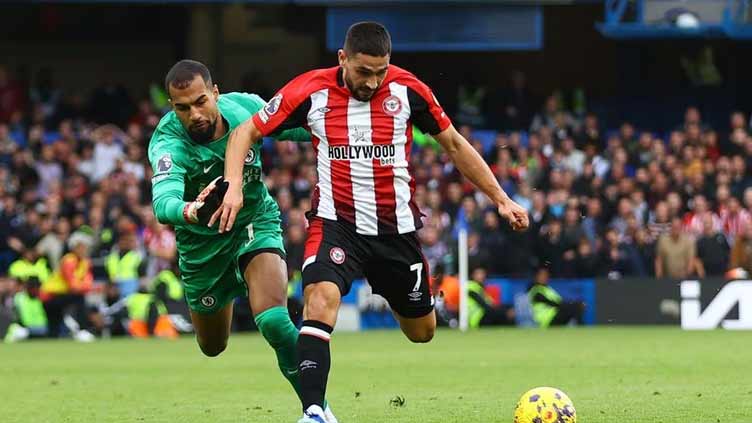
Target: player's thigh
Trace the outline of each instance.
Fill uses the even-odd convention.
[[[248,286],[249,300],[251,309],[255,316],[272,307],[286,306],[287,294],[287,270],[283,252],[277,249],[261,249],[242,256],[240,260],[240,266],[243,271],[244,279]]]
[[[247,288],[241,277],[237,268],[237,261],[233,253],[225,253],[215,255],[204,262],[200,268],[194,269],[181,263],[180,267],[186,301],[191,311],[200,314],[214,314],[238,297],[245,297],[247,293]]]
[[[197,337],[197,341],[202,351],[209,356],[215,356],[222,352],[226,347],[230,332],[233,309],[233,303],[229,302],[223,307],[212,313],[202,313],[194,310],[190,310],[191,319]]]
[[[350,291],[353,280],[362,275],[362,260],[365,253],[363,248],[354,232],[337,222],[317,218],[312,219],[308,229],[304,255],[304,261],[302,273],[304,292],[304,318],[321,321],[333,326],[336,321],[337,313],[342,297]]]
[[[393,313],[400,326],[401,329],[405,336],[413,342],[420,343],[430,342],[434,335],[437,324],[435,311],[431,310],[429,313],[423,316],[414,318],[404,317],[400,315],[395,311]]]
[[[258,215],[246,226],[238,229],[236,236],[239,276],[243,283],[247,284],[251,308],[256,315],[272,307],[286,305],[287,289],[287,272],[285,260],[285,252],[280,219],[276,204],[271,203],[266,206],[266,211]]]
[[[202,314],[214,314],[237,297],[246,295],[247,288],[239,274],[237,267],[237,238],[229,234],[223,235],[217,234],[212,236],[193,234],[181,234],[178,239],[179,248],[178,261],[187,304],[192,311]]]
[[[368,262],[365,269],[365,274],[374,292],[385,298],[389,303],[400,326],[409,339],[416,342],[427,342],[432,338],[436,325],[436,320],[434,310],[434,300],[430,290],[430,282],[428,265],[425,261],[418,240],[413,234],[382,238],[374,247],[374,259]]]

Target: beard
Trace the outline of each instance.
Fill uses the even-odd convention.
[[[355,87],[353,83],[348,78],[344,78],[346,84],[350,92],[352,97],[359,101],[364,102],[370,101],[374,94],[375,94],[376,90],[372,91],[364,86],[360,87]]]
[[[194,142],[202,144],[205,144],[213,140],[213,138],[216,128],[217,123],[216,119],[202,127],[197,127],[192,125],[188,130],[189,135]]]

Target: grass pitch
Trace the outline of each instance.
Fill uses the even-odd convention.
[[[483,330],[465,334],[441,330],[430,345],[410,345],[399,332],[336,333],[332,340],[333,364],[328,396],[339,419],[344,423],[411,422],[511,423],[514,404],[522,393],[532,387],[546,385],[563,389],[574,401],[580,423],[752,423],[752,334],[741,332],[683,332],[675,328],[616,328],[537,330]],[[68,341],[42,341],[0,346],[0,421],[29,423],[48,422],[296,422],[301,413],[296,399],[276,368],[273,352],[258,335],[232,336],[228,350],[216,359],[203,358],[190,336],[175,342],[118,340],[79,344]],[[396,395],[405,398],[404,406],[396,407],[389,403]]]

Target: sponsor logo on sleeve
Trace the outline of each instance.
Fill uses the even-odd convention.
[[[171,155],[170,153],[166,153],[160,157],[157,163],[157,171],[161,173],[164,172],[168,172],[172,167],[172,160]]]
[[[269,119],[269,117],[265,110],[264,109],[260,109],[257,114],[259,118],[263,123],[267,123]]]
[[[281,93],[276,94],[266,105],[263,110],[270,116],[271,116],[277,113],[280,107],[283,97]]]

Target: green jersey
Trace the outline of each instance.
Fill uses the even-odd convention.
[[[217,235],[217,229],[200,224],[189,224],[184,220],[183,211],[186,202],[193,201],[210,182],[223,174],[225,151],[230,132],[266,105],[258,95],[234,92],[220,95],[217,104],[220,113],[228,125],[228,132],[221,138],[205,144],[200,144],[193,141],[173,111],[169,112],[162,118],[151,139],[148,152],[149,159],[154,171],[153,182],[153,206],[156,217],[162,223],[174,225],[177,232],[188,231],[196,234]],[[241,226],[248,224],[269,195],[262,178],[260,147],[257,143],[250,149],[246,157],[243,178],[244,206],[238,214],[236,225]],[[310,141],[310,135],[302,127],[282,132],[275,138],[299,141]]]
[[[187,202],[193,201],[210,182],[223,174],[225,150],[230,133],[239,125],[265,106],[265,102],[255,94],[229,93],[220,96],[217,104],[220,113],[228,125],[228,132],[220,139],[204,144],[194,143],[173,111],[164,116],[153,135],[149,147],[149,159],[154,169],[153,186],[153,206],[156,216],[160,222],[176,226],[178,262],[188,304],[192,310],[201,313],[214,313],[236,297],[247,295],[247,288],[240,268],[243,256],[252,256],[261,252],[273,251],[285,257],[279,209],[262,182],[260,146],[254,145],[246,157],[243,178],[244,205],[238,215],[232,231],[219,234],[216,226],[210,229],[204,224],[191,224],[184,221],[183,210]],[[304,129],[298,128],[280,133],[276,138],[307,142],[311,138]]]

